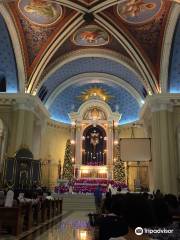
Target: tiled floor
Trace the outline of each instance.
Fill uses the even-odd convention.
[[[43,228],[42,228],[34,233],[25,238],[22,239],[24,240],[93,240],[93,230],[90,226],[89,224],[89,220],[88,215],[87,217],[88,212],[82,211],[74,212],[76,211],[64,213],[64,217],[62,217],[61,221],[54,225],[50,225]],[[19,238],[14,237],[6,235],[0,237],[0,240],[18,240]]]
[[[34,233],[30,234],[26,237],[21,238],[17,237],[7,236],[9,235],[0,236],[0,240],[21,240],[19,239],[28,240],[94,240],[94,230],[90,225],[89,223],[88,212],[84,211],[70,211],[66,212],[63,212],[63,216],[59,218],[56,223],[50,224],[40,228],[41,229],[34,232]],[[136,236],[133,230],[129,228],[129,232],[124,238],[120,238],[118,239],[129,240],[148,240],[152,239],[147,236],[141,235],[143,236]],[[176,232],[176,236],[168,238],[168,236],[166,236],[159,238],[159,236],[154,236],[154,239],[169,240],[179,240],[180,238],[178,237],[180,232]]]

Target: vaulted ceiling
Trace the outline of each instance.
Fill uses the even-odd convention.
[[[68,122],[68,111],[77,110],[81,103],[76,97],[83,91],[93,86],[98,86],[105,89],[109,94],[114,96],[109,103],[114,110],[118,109],[123,115],[121,123],[131,122],[138,119],[138,114],[145,98],[149,94],[155,94],[163,92],[180,92],[180,55],[179,49],[180,41],[180,22],[179,18],[180,6],[176,1],[166,0],[94,0],[52,0],[7,0],[0,3],[0,38],[2,43],[0,47],[0,72],[6,71],[7,77],[7,92],[23,91],[34,95],[38,95],[50,112],[53,118],[60,121]],[[8,73],[7,69],[12,69]]]

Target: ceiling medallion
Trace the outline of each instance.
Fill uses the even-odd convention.
[[[72,39],[73,43],[79,46],[100,46],[105,45],[109,43],[109,34],[101,28],[99,26],[93,25],[88,25],[86,26],[81,28],[73,35]]]
[[[79,98],[83,101],[86,101],[94,98],[102,100],[106,102],[108,102],[112,97],[112,96],[108,94],[105,90],[99,87],[94,87],[90,88],[87,90],[81,93],[81,95],[77,97]]]
[[[121,4],[121,1],[117,6],[117,12],[120,18],[127,22],[127,23],[134,24],[140,24],[145,23],[151,20],[160,12],[162,5],[162,0],[126,0],[124,3],[124,0]]]
[[[38,25],[44,27],[50,26],[56,23],[62,16],[62,8],[60,4],[54,3],[52,1],[40,0],[19,0],[18,2],[18,6],[19,10],[26,19],[30,22],[36,25]]]

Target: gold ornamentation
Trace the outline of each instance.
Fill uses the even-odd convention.
[[[106,102],[107,102],[113,97],[107,93],[104,89],[97,87],[93,87],[89,89],[84,92],[82,92],[82,94],[77,98],[79,98],[83,101],[86,101],[92,98],[98,98]]]

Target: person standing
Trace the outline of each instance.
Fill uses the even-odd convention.
[[[101,208],[102,196],[101,186],[99,185],[98,185],[94,193],[95,200],[95,204],[97,213],[100,213]]]

